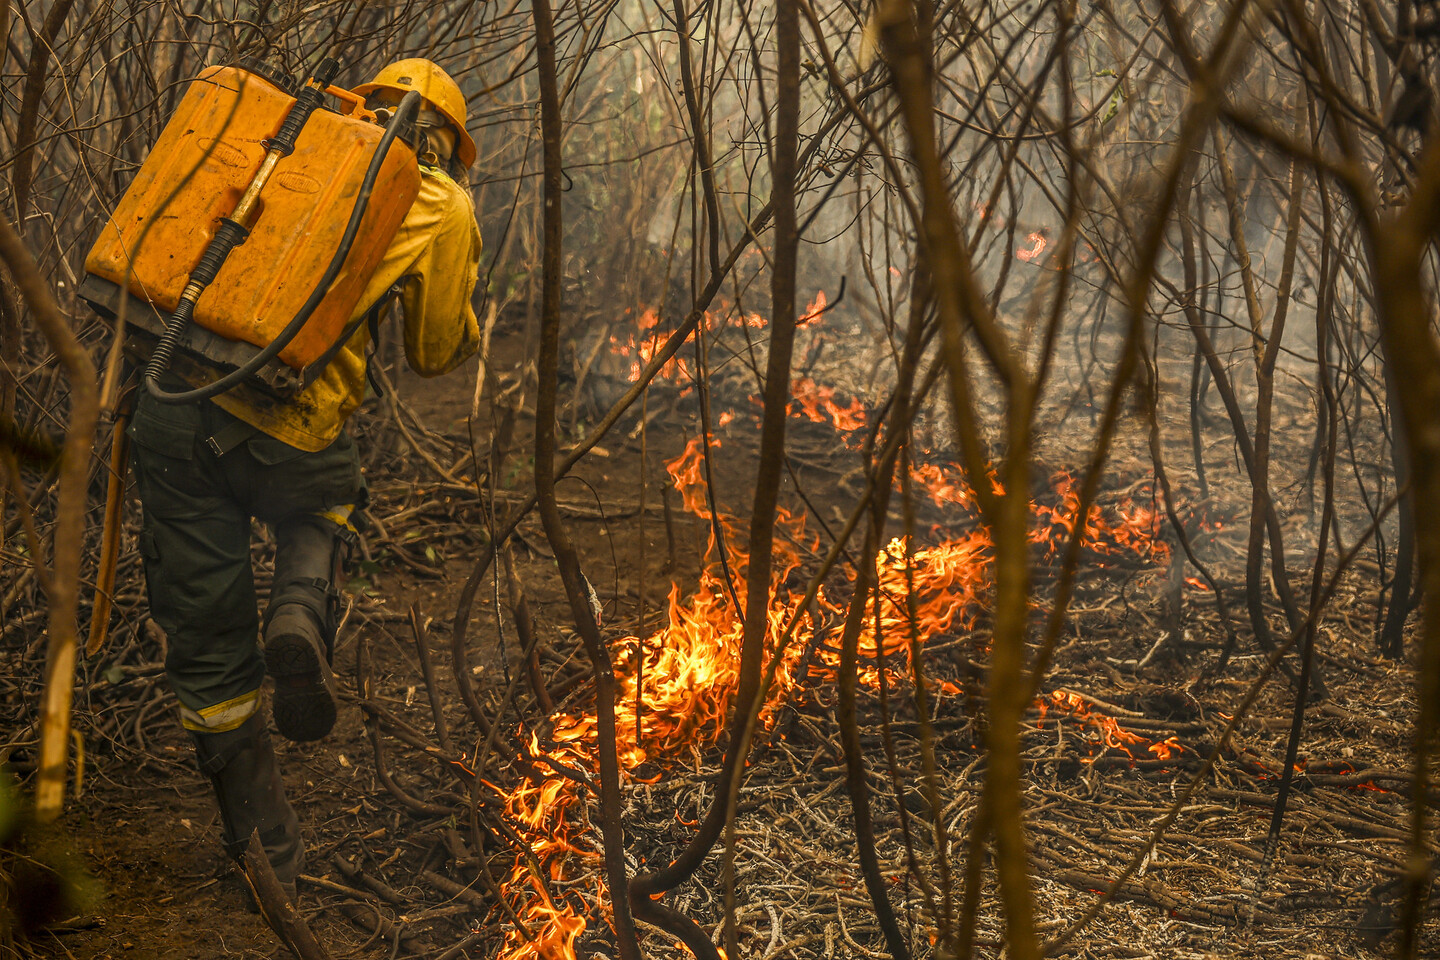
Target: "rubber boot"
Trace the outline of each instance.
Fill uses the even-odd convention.
[[[289,896],[294,899],[296,878],[303,870],[305,857],[298,819],[288,801],[270,737],[262,716],[256,713],[234,730],[221,733],[192,733],[200,770],[210,779],[216,795],[223,825],[222,842],[228,855],[240,862],[253,833],[257,830],[268,861]]]
[[[337,716],[336,689],[330,663],[333,652],[336,595],[331,587],[343,557],[344,542],[338,537],[338,526],[322,518],[307,518],[278,527],[274,585],[265,618],[264,640],[266,669],[275,682],[272,710],[277,730],[290,741],[307,742],[321,739],[332,730]]]

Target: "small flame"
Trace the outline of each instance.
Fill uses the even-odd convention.
[[[921,486],[936,506],[955,504],[969,508],[974,506],[974,494],[959,472],[932,463],[920,463],[912,466],[910,473],[913,480]]]
[[[835,402],[836,388],[819,385],[812,379],[806,377],[795,380],[792,384],[792,404],[798,404],[800,412],[813,422],[822,423],[828,420],[832,422],[836,430],[847,433],[862,429],[866,422],[865,409],[858,398],[852,399],[848,406],[842,407]]]
[[[1082,545],[1095,553],[1106,556],[1135,554],[1148,555],[1158,563],[1166,562],[1171,554],[1169,545],[1158,538],[1163,525],[1161,514],[1150,505],[1127,498],[1114,508],[1114,518],[1107,518],[1099,505],[1092,503],[1082,532]],[[1031,532],[1030,542],[1047,546],[1046,559],[1053,559],[1075,529],[1080,508],[1080,495],[1075,477],[1063,471],[1052,478],[1053,487],[1060,495],[1060,502],[1054,506],[1032,505],[1032,511],[1042,523]]]
[[[1024,261],[1033,263],[1043,254],[1048,244],[1048,240],[1042,232],[1036,231],[1029,234],[1027,241],[1031,246],[1027,249],[1021,248],[1016,250],[1015,256]]]
[[[638,381],[641,371],[658,351],[665,338],[660,335],[661,316],[655,308],[648,307],[638,311],[634,308],[626,308],[621,316],[633,318],[629,323],[618,324],[622,331],[608,336],[609,351],[612,355],[630,360],[628,377],[631,382]],[[724,327],[762,329],[768,325],[768,320],[757,313],[744,314],[732,309],[705,310],[703,321],[706,331],[714,331]],[[678,353],[659,372],[658,379],[675,383],[688,382],[692,377],[689,360]],[[821,317],[827,308],[827,298],[823,291],[819,291],[797,321],[797,325],[804,325]]]
[[[817,292],[814,298],[797,321],[797,326],[802,326],[820,317],[827,308],[827,299],[825,294],[822,290]]]
[[[1078,694],[1058,690],[1052,692],[1048,698],[1040,698],[1035,702],[1041,717],[1041,724],[1051,705],[1066,712],[1085,726],[1099,733],[1105,747],[1119,750],[1134,759],[1135,755],[1129,747],[1143,743],[1147,751],[1160,760],[1169,760],[1185,751],[1175,735],[1157,743],[1135,733],[1126,730],[1114,719],[1096,710]],[[1096,757],[1092,757],[1086,762],[1093,762]]]

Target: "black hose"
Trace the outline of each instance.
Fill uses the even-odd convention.
[[[279,131],[263,143],[266,149],[279,149],[283,156],[289,156],[293,151],[299,135],[312,113],[323,104],[325,89],[336,76],[339,66],[338,60],[326,57],[312,76],[312,85],[305,86],[296,96],[296,103],[289,112]]]
[[[329,290],[344,263],[357,234],[382,165],[391,145],[404,125],[409,124],[417,112],[422,98],[417,91],[409,91],[404,97],[387,124],[368,167],[342,238],[324,274],[298,312],[271,342],[243,365],[215,381],[194,389],[176,392],[166,392],[158,385],[158,374],[147,369],[146,387],[151,396],[160,402],[173,404],[198,402],[218,395],[233,388],[280,354],[298,334]]]
[[[196,267],[189,276],[186,287],[197,284],[202,291],[210,285],[235,246],[240,245],[248,235],[248,229],[231,219],[221,219],[218,230],[208,245]],[[166,322],[164,332],[147,362],[146,379],[156,379],[168,369],[180,337],[191,322],[198,297],[188,298],[182,292],[182,298]]]

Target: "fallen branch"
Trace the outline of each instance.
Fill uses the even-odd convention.
[[[242,875],[265,922],[298,960],[330,960],[331,955],[316,938],[285,893],[266,856],[257,829],[252,835],[243,856]]]

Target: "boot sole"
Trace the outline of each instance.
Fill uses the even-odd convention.
[[[322,739],[332,730],[336,720],[337,710],[331,670],[306,637],[293,634],[283,634],[267,640],[265,654],[267,672],[275,681],[272,711],[278,732],[291,741],[308,742]]]

